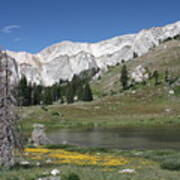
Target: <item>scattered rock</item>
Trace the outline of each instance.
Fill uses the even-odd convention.
[[[64,140],[62,142],[63,145],[67,145],[68,143],[68,141]]]
[[[100,71],[93,76],[93,80],[100,80],[103,73],[102,69],[101,71]]]
[[[37,166],[39,167],[41,164],[40,162],[37,162],[36,165]]]
[[[60,172],[58,169],[54,169],[51,171],[51,175],[56,176],[61,173]]]
[[[131,77],[134,82],[139,83],[140,83],[148,79],[149,78],[149,74],[146,68],[145,68],[141,65],[140,65],[136,67],[134,71],[134,72],[131,73]]]
[[[52,162],[52,160],[51,159],[47,159],[46,162],[47,164],[51,164]]]
[[[135,173],[136,172],[135,169],[121,169],[123,170],[119,170],[118,173],[123,173],[121,174],[128,173]]]
[[[30,162],[26,161],[22,161],[21,160],[20,165],[25,166],[25,167],[30,166]]]
[[[168,113],[172,111],[171,110],[170,108],[166,108],[165,111],[166,112]]]
[[[134,90],[133,89],[132,94],[135,94],[137,92]]]
[[[176,79],[178,78],[175,78],[173,83],[171,85],[172,89],[173,88],[180,86],[180,78]]]
[[[100,109],[100,106],[94,106],[94,109]]]
[[[30,162],[26,161],[21,161],[20,164],[24,166],[30,165]]]
[[[174,93],[174,90],[169,90],[169,94],[172,95],[174,95],[175,91]]]

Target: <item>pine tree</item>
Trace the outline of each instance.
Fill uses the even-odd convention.
[[[60,100],[61,96],[61,88],[59,84],[57,83],[55,83],[52,87],[51,86],[52,90],[53,101],[57,101]]]
[[[79,101],[83,100],[83,91],[84,93],[83,83],[81,83],[76,91],[76,94],[78,98],[78,100],[81,100]]]
[[[165,82],[168,82],[169,80],[169,71],[167,69],[165,72],[165,79],[164,77]]]
[[[75,91],[73,86],[72,83],[68,83],[66,91],[66,99],[68,104],[75,102],[74,101]]]
[[[74,90],[75,95],[79,96],[78,95],[79,93],[79,89],[81,89],[82,85],[82,81],[80,77],[78,75],[74,75],[72,80],[71,83]]]
[[[32,98],[32,86],[30,82],[29,85],[25,76],[24,74],[19,82],[18,89],[18,97],[19,105],[27,106],[31,105],[32,101],[31,96]]]
[[[20,81],[19,80],[18,89],[18,100],[19,98],[18,102],[20,106],[25,104],[25,93],[27,89],[27,80],[25,76],[23,75]]]
[[[128,73],[126,65],[123,65],[121,70],[121,74],[120,81],[122,85],[123,89],[123,90],[127,90],[128,88]]]
[[[137,58],[138,56],[139,55],[135,52],[133,52],[133,58]]]
[[[45,89],[44,87],[43,98],[43,104],[48,105],[54,104],[53,103],[52,89],[50,87],[46,87]]]
[[[155,85],[158,85],[159,83],[159,74],[157,70],[156,69],[153,73],[153,77],[155,78]]]
[[[26,104],[24,105],[28,106],[32,105],[32,94],[33,88],[31,82],[30,82],[27,87],[26,94],[25,100],[26,98]]]
[[[43,87],[40,85],[36,85],[34,82],[33,86],[32,90],[33,88],[32,93],[32,105],[40,105],[43,97],[42,96]]]
[[[93,99],[92,92],[90,87],[88,83],[86,83],[83,89],[82,100],[85,101],[92,101]]]

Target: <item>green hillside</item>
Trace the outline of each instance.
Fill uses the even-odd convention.
[[[180,41],[174,41],[174,40],[162,44],[158,47],[153,49],[145,55],[132,60],[126,64],[130,73],[134,68],[141,64],[142,66],[147,67],[152,72],[156,69],[159,73],[159,84],[154,86],[154,79],[148,80],[146,84],[138,84],[126,91],[123,91],[119,80],[120,75],[121,65],[109,68],[109,71],[103,74],[100,80],[94,81],[91,84],[92,89],[95,97],[94,101],[89,103],[79,102],[72,104],[56,104],[47,107],[47,111],[39,106],[25,107],[21,109],[22,123],[24,128],[30,130],[33,123],[44,123],[49,129],[56,128],[83,127],[106,126],[104,127],[115,126],[159,126],[180,125],[180,89],[178,85],[176,85],[180,77]],[[175,83],[169,84],[164,81],[165,72],[168,68],[170,79],[176,79]],[[174,95],[168,92],[174,90]]]
[[[53,131],[57,128],[78,128],[101,127],[160,127],[164,126],[169,127],[175,127],[180,126],[180,87],[179,83],[180,75],[180,41],[169,41],[152,50],[144,56],[136,58],[126,64],[129,72],[132,72],[139,65],[148,68],[151,73],[158,71],[159,75],[158,84],[155,84],[154,78],[149,79],[144,83],[136,84],[123,92],[120,82],[120,77],[121,65],[109,68],[109,71],[105,72],[99,80],[95,80],[91,82],[91,87],[96,100],[89,102],[78,102],[71,104],[60,104],[56,103],[49,106],[31,106],[18,108],[19,114],[21,118],[21,123],[24,134],[28,139],[32,130],[32,124],[37,123],[44,124],[48,131]],[[150,179],[155,180],[159,179],[170,180],[179,180],[179,172],[180,166],[179,151],[171,150],[118,150],[99,148],[83,148],[78,146],[64,145],[50,145],[45,147],[29,148],[25,148],[24,158],[30,162],[30,166],[18,167],[8,171],[1,170],[0,179],[4,180],[25,179],[30,180],[48,176],[54,167],[61,171],[60,177],[64,180],[71,179],[70,176],[72,172],[77,174],[76,179],[90,180],[91,179],[103,180],[110,179],[115,180],[120,179],[145,180]],[[135,172],[122,174],[120,170],[132,168]],[[165,82],[165,72],[168,68],[169,80]]]
[[[152,72],[157,69],[162,79],[167,68],[171,77],[180,77],[180,41],[178,40],[173,40],[161,44],[160,46],[153,49],[151,51],[144,55],[140,57],[135,58],[128,62],[126,64],[128,68],[129,72],[133,72],[135,68],[139,65],[141,65],[146,68],[148,68],[150,72]],[[98,80],[92,83],[92,87],[94,92],[97,96],[102,96],[107,94],[111,95],[113,93],[118,93],[121,89],[121,85],[119,80],[120,78],[121,65],[113,67],[109,67],[109,70],[103,74],[102,73],[102,77]]]

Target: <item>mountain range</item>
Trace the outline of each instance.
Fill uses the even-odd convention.
[[[101,71],[106,71],[108,66],[113,66],[123,61],[127,61],[131,60],[135,57],[139,57],[147,53],[153,48],[158,46],[164,41],[175,37],[180,35],[180,20],[178,22],[161,27],[154,27],[149,29],[145,29],[135,34],[130,34],[119,36],[103,41],[95,43],[85,43],[66,41],[61,42],[53,45],[44,49],[38,53],[33,54],[26,52],[15,52],[6,50],[7,54],[16,60],[18,67],[19,75],[22,76],[23,74],[27,77],[28,81],[34,82],[38,84],[40,83],[47,86],[51,85],[60,80],[71,80],[74,74],[79,74],[85,70],[98,69]]]

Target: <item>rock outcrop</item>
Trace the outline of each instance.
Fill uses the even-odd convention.
[[[104,70],[109,66],[116,65],[117,63],[121,63],[122,60],[127,61],[132,59],[136,56],[140,56],[146,53],[151,49],[167,39],[170,39],[176,36],[180,35],[180,21],[173,24],[167,25],[163,27],[155,27],[147,30],[143,30],[136,34],[131,34],[119,36],[114,38],[96,43],[82,43],[66,41],[59,43],[53,45],[47,48],[36,54],[32,54],[24,52],[18,52],[6,51],[10,56],[16,59],[19,66],[20,71],[19,75],[25,74],[28,80],[34,82],[43,84],[47,86],[59,81],[60,79],[67,80],[71,80],[74,74],[78,74],[85,70],[90,70],[93,68],[98,68]]]

